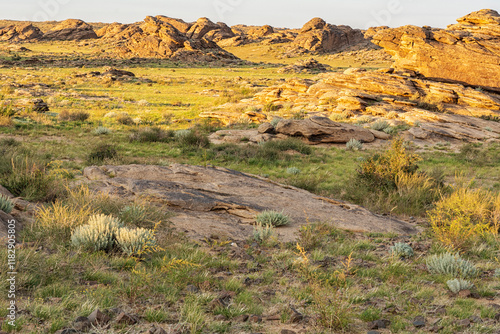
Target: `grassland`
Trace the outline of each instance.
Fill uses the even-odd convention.
[[[18,325],[15,329],[2,322],[3,331],[25,333],[52,333],[73,326],[74,319],[88,315],[97,308],[115,318],[121,310],[138,317],[138,324],[115,323],[92,329],[96,333],[139,333],[157,325],[181,333],[281,333],[285,329],[306,333],[364,333],[374,326],[373,321],[388,320],[381,332],[412,333],[441,329],[440,333],[492,333],[498,331],[498,257],[499,241],[495,232],[476,237],[466,249],[454,249],[475,264],[479,274],[469,279],[475,286],[471,293],[457,295],[450,292],[446,283],[452,276],[429,272],[425,263],[429,256],[450,251],[433,233],[426,218],[434,203],[403,205],[397,191],[388,193],[395,199],[376,189],[353,187],[360,165],[382,149],[369,147],[359,151],[347,151],[343,145],[306,148],[299,143],[256,145],[189,145],[175,140],[143,141],[130,139],[139,132],[152,127],[168,133],[189,128],[201,138],[223,126],[197,118],[200,113],[215,106],[253,96],[261,88],[291,77],[311,78],[309,74],[278,74],[274,64],[248,64],[232,68],[209,65],[188,66],[167,61],[153,61],[135,64],[122,60],[110,61],[116,66],[134,73],[136,77],[124,81],[101,77],[77,76],[95,71],[105,72],[97,55],[99,47],[86,49],[75,44],[26,44],[32,52],[20,53],[15,65],[0,68],[2,104],[0,134],[0,182],[30,201],[40,201],[45,210],[35,215],[19,237]],[[73,248],[70,239],[71,229],[94,213],[120,216],[130,203],[65,188],[81,175],[82,169],[88,165],[137,163],[165,165],[173,162],[202,165],[212,164],[268,177],[273,180],[303,188],[324,196],[356,201],[380,213],[417,221],[426,231],[417,236],[376,235],[346,232],[321,224],[304,224],[296,243],[284,243],[272,237],[261,240],[252,238],[236,243],[213,236],[200,243],[188,240],[168,223],[168,212],[159,212],[143,203],[136,203],[149,215],[129,218],[126,225],[152,228],[158,221],[157,240],[162,250],[133,259],[118,252],[89,252]],[[458,149],[443,142],[420,149],[419,170],[447,185],[473,180],[472,186],[498,194],[500,187],[500,146],[496,143],[466,145]],[[293,63],[299,58],[275,59],[283,46],[247,46],[228,50],[243,58],[254,62]],[[392,254],[390,249],[397,241],[411,244],[415,255],[406,259]],[[51,107],[49,112],[37,113],[30,110],[29,99],[41,97]],[[349,60],[335,61],[319,57],[320,62],[339,68],[359,65]],[[33,57],[55,60],[58,66],[43,62],[29,65],[22,61]],[[117,153],[99,159],[104,144]],[[7,289],[6,270],[0,269],[0,287]],[[0,299],[0,318],[7,315],[6,300]],[[418,315],[425,318],[425,326],[416,328],[413,323]],[[17,54],[4,52],[0,56],[10,60]],[[249,128],[251,124],[234,124],[231,128]],[[301,172],[292,175],[286,171],[292,166]],[[39,192],[28,187],[35,179]],[[7,249],[1,248],[0,257],[7,258]],[[383,200],[375,202],[370,192]],[[109,130],[96,133],[101,126]],[[79,113],[87,116],[70,116]]]

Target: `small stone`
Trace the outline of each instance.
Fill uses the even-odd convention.
[[[219,314],[215,316],[214,319],[216,321],[223,321],[227,320],[227,317],[222,314]]]
[[[258,128],[258,133],[261,134],[273,134],[275,133],[275,129],[273,125],[270,123],[262,123]]]
[[[186,288],[186,291],[189,293],[196,293],[200,292],[199,288],[195,287],[197,286],[192,285],[188,285]]]
[[[297,334],[295,331],[286,329],[282,329],[281,332],[281,334]]]
[[[460,327],[468,327],[472,324],[471,323],[469,319],[462,319],[464,320],[460,320],[456,322],[456,325]]]
[[[262,317],[261,317],[257,315],[251,315],[248,319],[249,322],[256,323],[261,323],[262,321]]]
[[[303,314],[302,314],[294,309],[292,307],[292,314],[290,318],[290,322],[293,323],[297,323],[301,322],[304,318]]]
[[[494,317],[494,319],[498,322],[500,322],[500,313],[497,313]]]
[[[169,334],[167,331],[162,328],[157,326],[158,325],[153,325],[152,328],[149,329],[148,334]]]
[[[138,321],[137,317],[134,316],[123,312],[119,314],[116,319],[116,323],[122,324],[133,325],[137,323]]]
[[[73,323],[73,328],[78,331],[85,331],[91,328],[92,325],[89,319],[86,317],[81,316],[76,319],[75,320]]]
[[[458,293],[458,297],[463,298],[467,298],[471,297],[472,294],[470,290],[462,290]]]
[[[425,318],[422,316],[418,316],[414,318],[413,325],[417,328],[419,328],[424,327],[426,323],[425,322]]]
[[[243,314],[238,316],[237,317],[233,319],[238,322],[244,322],[248,321],[249,317],[249,315]]]
[[[111,320],[110,317],[105,314],[98,309],[97,309],[91,313],[88,317],[88,319],[91,323],[91,324],[95,326],[97,325],[101,326],[105,325]]]
[[[476,323],[476,324],[484,322],[483,321],[480,317],[473,315],[475,316],[471,316],[469,319],[471,323]]]
[[[378,320],[370,322],[368,326],[370,330],[371,329],[383,329],[387,328],[390,324],[390,321],[386,319],[380,319],[382,320]]]

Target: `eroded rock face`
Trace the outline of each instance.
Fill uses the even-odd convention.
[[[259,177],[227,169],[215,167],[208,168],[176,164],[169,167],[140,165],[89,167],[84,170],[84,176],[94,189],[130,200],[147,196],[150,201],[175,214],[171,221],[177,229],[187,232],[190,237],[201,239],[215,234],[239,240],[248,238],[252,232],[255,215],[264,210],[282,211],[291,217],[291,225],[277,229],[281,241],[291,241],[295,239],[299,227],[308,222],[325,222],[346,229],[360,231],[407,234],[417,233],[418,229],[413,225],[404,222],[375,215],[360,207],[326,198],[319,197],[304,190],[278,184]]]
[[[313,58],[309,58],[311,59],[300,60],[296,63],[291,65],[286,66],[278,70],[278,73],[315,73],[328,72],[331,67],[328,65],[322,64]]]
[[[98,36],[90,25],[81,20],[73,19],[69,19],[64,21],[49,31],[44,34],[44,39],[51,40],[75,40],[94,39],[98,38]]]
[[[19,25],[13,25],[0,29],[0,41],[8,41],[13,42],[35,40],[40,39],[43,35],[39,28],[36,27],[29,23]]]
[[[446,80],[451,80],[469,84],[500,89],[500,15],[495,10],[482,10],[458,19],[459,24],[451,25],[446,29],[435,29],[428,27],[405,26],[393,29],[384,29],[374,34],[372,38],[374,43],[382,47],[393,56],[395,69],[415,71],[429,78],[436,78]]]
[[[148,57],[169,58],[174,60],[189,61],[209,61],[225,59],[232,60],[238,59],[235,56],[223,50],[214,42],[209,40],[204,37],[214,26],[221,28],[207,19],[201,19],[196,23],[188,27],[184,21],[172,19],[162,16],[152,17],[148,16],[141,25],[130,25],[114,38],[119,42],[116,52],[123,57]]]
[[[348,47],[364,41],[364,36],[361,30],[356,29],[346,26],[336,26],[328,24],[323,20],[319,18],[314,18],[305,24],[294,41],[294,45],[310,51],[325,52],[334,52],[342,50]]]

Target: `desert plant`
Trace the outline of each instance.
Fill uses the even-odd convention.
[[[76,247],[92,251],[108,251],[112,249],[115,243],[117,233],[122,226],[122,222],[118,219],[110,216],[100,214],[91,216],[88,222],[88,224],[79,226],[73,231],[71,238],[72,244]]]
[[[84,111],[80,111],[70,112],[66,111],[62,111],[59,115],[59,120],[64,121],[84,122],[85,121],[90,117],[90,114]]]
[[[256,223],[258,224],[254,225],[253,232],[253,238],[256,242],[261,243],[262,243],[268,240],[275,235],[274,227],[270,225],[265,225],[261,223]]]
[[[155,236],[153,231],[148,229],[140,228],[133,229],[125,228],[120,228],[116,234],[116,240],[118,245],[121,250],[129,256],[140,256],[147,253],[153,252],[157,248]]]
[[[301,170],[299,168],[295,167],[289,167],[291,168],[287,168],[286,173],[288,174],[297,175],[301,173]]]
[[[170,140],[174,135],[174,131],[166,131],[158,127],[143,128],[131,134],[129,138],[130,142],[166,142]]]
[[[4,195],[0,194],[0,211],[2,211],[8,214],[11,213],[14,207],[14,204],[11,199]]]
[[[414,254],[413,248],[409,245],[406,243],[398,242],[391,246],[390,249],[391,254],[398,257],[407,258],[412,257]]]
[[[379,131],[383,131],[391,125],[386,121],[384,120],[378,120],[372,124],[371,127],[374,130]]]
[[[263,111],[265,112],[269,112],[276,111],[282,108],[282,106],[280,105],[275,104],[272,102],[270,102],[265,105],[264,104]]]
[[[472,263],[467,260],[461,258],[458,254],[445,253],[440,255],[432,255],[427,258],[426,263],[428,270],[432,273],[438,274],[445,275],[457,278],[467,278],[472,277],[476,275],[477,271],[475,267]]]
[[[446,283],[450,290],[451,291],[456,294],[463,290],[468,290],[472,289],[474,285],[470,282],[466,280],[460,279],[454,279],[452,280],[448,280]]]
[[[111,159],[116,158],[118,154],[116,149],[114,145],[103,143],[94,147],[87,157],[87,161],[89,164],[93,164],[102,162],[107,159]]]
[[[256,216],[256,221],[258,224],[262,224],[264,226],[271,226],[275,227],[287,225],[290,223],[290,218],[282,212],[279,212],[266,210],[260,213]]]
[[[273,118],[270,123],[271,123],[272,126],[275,127],[277,126],[279,122],[283,120],[283,118],[279,117],[273,117]]]
[[[94,134],[99,135],[106,135],[111,133],[111,130],[108,128],[102,126],[98,126],[93,132]]]
[[[346,143],[346,150],[353,151],[361,150],[363,148],[363,144],[359,141],[353,138]]]
[[[181,147],[183,149],[190,150],[194,149],[207,148],[210,146],[210,142],[207,136],[203,134],[196,131],[186,130],[180,130],[175,133],[175,137],[177,142]]]
[[[367,115],[365,115],[358,117],[356,120],[356,124],[362,125],[363,124],[370,123],[372,121],[372,117],[371,117]]]
[[[119,215],[121,220],[125,222],[136,223],[143,221],[146,217],[146,209],[142,206],[135,204],[130,205],[126,206],[121,210]]]
[[[123,114],[121,115],[120,115],[116,118],[117,122],[123,125],[131,125],[135,124],[133,118],[128,115]]]

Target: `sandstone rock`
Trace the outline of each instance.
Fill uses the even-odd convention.
[[[122,312],[116,317],[115,322],[119,324],[133,325],[137,323],[138,322],[138,318],[136,316],[123,312]]]
[[[330,66],[322,64],[313,58],[309,58],[311,59],[299,60],[297,63],[283,67],[278,70],[278,73],[317,73],[326,72],[330,70]]]
[[[96,35],[100,38],[105,39],[117,39],[117,36],[121,36],[121,33],[131,25],[126,24],[122,24],[116,22],[111,24],[107,25],[96,31]]]
[[[277,133],[295,137],[303,137],[309,144],[330,143],[347,143],[350,139],[355,139],[366,143],[373,142],[375,139],[374,135],[368,130],[363,128],[347,124],[338,123],[334,122],[327,118],[323,117],[312,117],[306,120],[283,120],[278,123],[275,129]]]
[[[259,38],[264,37],[270,35],[274,33],[274,28],[269,25],[263,25],[265,26],[255,28],[251,30],[247,33],[255,38]]]
[[[50,111],[47,103],[45,102],[41,99],[35,99],[31,101],[32,105],[32,110],[39,113],[42,113]]]
[[[187,38],[192,39],[199,39],[203,37],[209,32],[213,30],[220,29],[219,25],[216,24],[211,21],[208,18],[205,17],[198,19],[195,24],[192,25],[186,33]]]
[[[43,38],[47,40],[77,40],[92,39],[99,38],[92,28],[93,27],[81,20],[73,19],[69,19],[64,21],[49,31],[44,34]]]
[[[177,229],[187,232],[190,237],[202,239],[214,234],[228,237],[234,240],[244,240],[252,234],[255,214],[265,210],[283,210],[291,219],[291,224],[278,229],[280,240],[287,241],[294,240],[299,227],[307,221],[312,222],[319,221],[329,223],[341,228],[363,231],[380,232],[392,232],[406,234],[418,233],[418,229],[413,225],[390,218],[375,215],[360,207],[326,198],[316,196],[304,190],[278,184],[256,176],[217,167],[201,167],[175,164],[169,167],[138,165],[89,167],[84,170],[84,177],[92,188],[128,200],[147,195],[153,203],[158,204],[161,208],[175,213],[171,221]]]
[[[382,47],[393,56],[395,62],[394,66],[398,69],[405,69],[415,71],[429,78],[437,78],[443,80],[450,80],[475,85],[500,89],[500,33],[500,16],[495,10],[482,10],[470,14],[458,20],[458,24],[450,26],[446,29],[434,29],[427,27],[406,26],[398,28],[381,30],[373,36],[373,42]]]
[[[88,316],[88,320],[90,321],[93,326],[103,326],[105,325],[111,320],[109,316],[102,312],[98,309],[96,309]]]
[[[220,130],[208,136],[211,143],[216,144],[232,143],[233,144],[245,144],[252,143],[256,144],[269,141],[274,139],[277,137],[273,134],[267,133],[260,133],[256,130]]]
[[[273,125],[270,123],[264,123],[260,125],[257,130],[259,134],[273,134],[275,133],[275,129]]]
[[[259,112],[249,111],[244,113],[233,111],[224,111],[224,104],[215,110],[201,112],[199,116],[201,118],[210,118],[218,120],[225,125],[233,124],[240,122],[247,122],[258,123],[263,122],[267,120],[267,116],[264,114]]]
[[[336,26],[328,24],[323,20],[319,18],[314,18],[305,24],[294,41],[294,45],[310,51],[327,52],[332,52],[339,51],[348,47],[359,43],[365,41],[363,33],[357,29],[353,29],[347,26]]]
[[[11,25],[0,29],[0,41],[7,41],[14,42],[36,40],[42,38],[43,34],[40,29],[34,26],[30,23],[27,23],[19,25]]]
[[[10,191],[1,185],[0,186],[0,195],[1,195],[5,196],[9,198],[13,198],[14,196]]]

